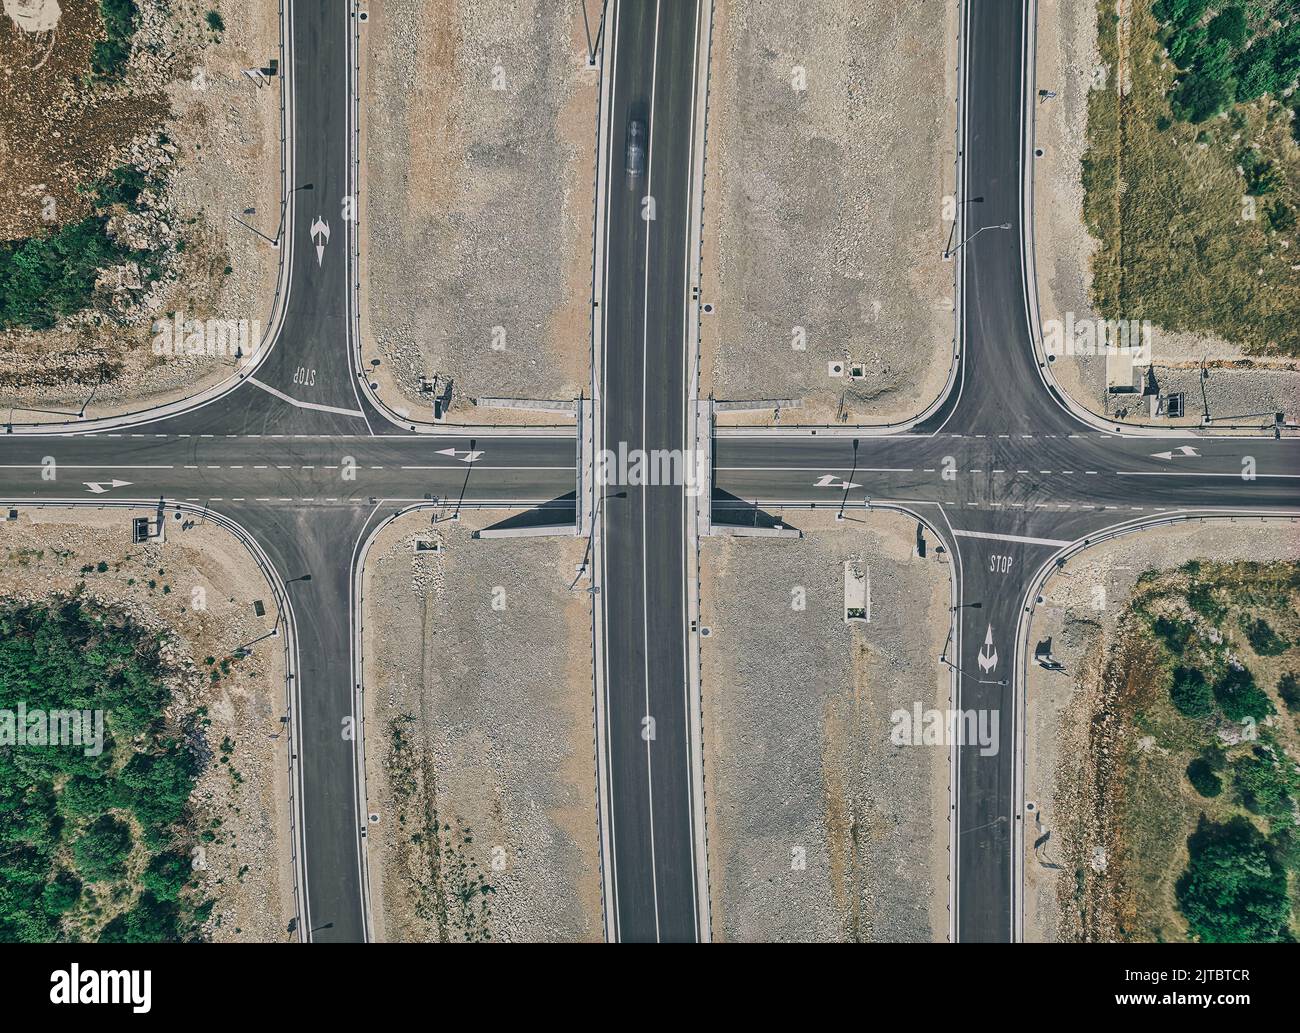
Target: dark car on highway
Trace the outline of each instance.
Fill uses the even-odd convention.
[[[640,119],[632,119],[628,125],[627,136],[625,170],[627,175],[632,178],[638,178],[644,174],[646,161],[646,130],[645,125]]]

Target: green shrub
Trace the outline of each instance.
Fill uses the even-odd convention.
[[[69,224],[46,236],[0,243],[0,326],[44,329],[54,325],[57,319],[84,310],[92,300],[99,269],[145,257],[122,246],[108,236],[106,230],[107,217],[92,215],[76,223]]]
[[[100,943],[142,943],[173,942],[180,938],[178,909],[175,903],[161,900],[151,892],[146,891],[140,897],[135,907],[107,924],[101,932],[99,939]]]
[[[51,916],[59,916],[72,908],[80,896],[83,884],[75,875],[67,871],[61,871],[56,877],[46,884],[42,892],[42,905]]]
[[[1239,6],[1230,6],[1221,11],[1207,24],[1207,42],[1212,43],[1225,40],[1233,48],[1239,48],[1244,44],[1247,34],[1247,22],[1245,10]]]
[[[1286,875],[1267,840],[1246,818],[1236,818],[1220,826],[1202,816],[1197,830],[1188,840],[1189,864],[1175,886],[1176,899],[1194,939],[1209,943],[1248,942],[1283,942],[1291,939],[1287,926],[1290,912]]]
[[[93,67],[96,74],[107,79],[119,78],[123,73],[131,55],[132,40],[138,26],[138,10],[134,0],[100,0],[100,11],[107,38],[95,44],[93,55]]]
[[[1253,813],[1267,817],[1273,829],[1285,829],[1294,826],[1294,798],[1300,791],[1300,775],[1293,760],[1268,746],[1257,745],[1250,754],[1237,760],[1232,767],[1234,785],[1244,806]]]
[[[85,830],[73,845],[73,852],[80,874],[86,879],[93,882],[116,880],[125,876],[125,862],[131,851],[133,843],[130,827],[112,815],[103,815]]]
[[[1152,621],[1152,632],[1174,655],[1181,655],[1192,639],[1194,632],[1193,626],[1187,622],[1161,616]]]
[[[1203,797],[1210,798],[1218,796],[1222,790],[1222,782],[1209,763],[1204,758],[1196,758],[1190,762],[1186,770],[1187,778],[1195,790]]]
[[[1285,652],[1288,647],[1287,640],[1278,635],[1265,619],[1257,618],[1253,622],[1243,619],[1246,635],[1252,649],[1260,656],[1275,656]]]
[[[167,828],[180,820],[185,814],[188,798],[194,779],[194,764],[189,755],[173,743],[169,743],[167,752],[160,755],[136,754],[122,771],[121,781],[129,791],[131,806],[147,831],[146,835],[158,844],[165,841]]]
[[[1277,168],[1252,147],[1238,153],[1237,160],[1245,177],[1246,193],[1258,197],[1274,193],[1282,181]]]
[[[1241,721],[1247,719],[1261,720],[1273,712],[1273,707],[1266,693],[1258,687],[1251,671],[1246,667],[1238,668],[1229,666],[1215,682],[1213,688],[1213,695],[1223,713],[1231,721]]]
[[[1200,669],[1181,667],[1174,670],[1170,690],[1171,701],[1176,709],[1185,716],[1193,718],[1202,718],[1210,715],[1214,708],[1214,695]]]
[[[72,776],[65,784],[59,798],[60,808],[68,815],[96,816],[114,807],[122,806],[124,801],[119,784],[110,778],[78,773]]]
[[[1200,584],[1190,587],[1186,597],[1189,605],[1194,611],[1216,625],[1226,613],[1226,607],[1216,599],[1213,589],[1207,585]]]
[[[1300,682],[1296,673],[1292,672],[1281,675],[1277,687],[1280,698],[1288,710],[1292,712],[1300,712]]]
[[[1171,22],[1178,26],[1189,26],[1199,21],[1208,6],[1209,0],[1158,0],[1152,6],[1153,15],[1161,22]]]
[[[1283,201],[1277,200],[1267,207],[1266,214],[1270,227],[1277,232],[1287,232],[1295,228],[1297,221],[1296,213]]]
[[[173,851],[160,854],[154,857],[143,874],[141,881],[143,886],[154,893],[159,899],[165,901],[178,899],[182,890],[192,877],[192,866],[189,858],[178,852]]]
[[[1182,82],[1171,99],[1171,109],[1180,120],[1200,124],[1219,114],[1233,102],[1233,96],[1229,84],[1193,71]]]
[[[131,166],[119,166],[95,184],[94,192],[98,202],[96,207],[108,207],[118,204],[131,208],[135,205],[144,189],[152,184],[143,172]]]

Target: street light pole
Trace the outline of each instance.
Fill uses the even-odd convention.
[[[587,537],[587,543],[582,562],[579,568],[574,580],[569,587],[571,591],[575,590],[578,582],[587,569],[588,563],[591,557],[592,541],[603,502],[611,495],[603,493],[597,496],[592,516],[591,531]],[[581,590],[592,595],[599,594],[599,586],[593,586]],[[612,493],[612,497],[621,498],[626,498],[628,494],[626,490]]]
[[[945,250],[943,257],[946,260],[958,251],[981,233],[989,229],[1009,230],[1012,226],[1009,222],[995,225],[988,225],[981,227],[956,246],[950,250]]]
[[[246,655],[249,651],[251,646],[272,637],[277,637],[279,633],[278,625],[266,633],[248,642],[236,647],[231,651],[231,655],[236,657]]]
[[[945,258],[948,256],[957,223],[957,215],[966,204],[982,203],[985,198],[981,195],[959,202],[950,227],[950,234],[945,246],[944,254]]]
[[[1005,686],[1008,684],[1006,679],[997,680],[993,680],[977,678],[962,669],[957,665],[951,662],[944,654],[939,657],[940,662],[944,664],[954,671],[963,676],[973,678],[978,684]]]
[[[292,194],[298,191],[310,191],[314,189],[314,183],[306,183],[292,189],[285,195],[281,205],[280,222],[277,232],[275,246],[279,247],[282,235],[287,205]]]
[[[275,238],[270,237],[235,215],[231,215],[232,220],[272,245],[273,248],[279,248],[289,196],[298,191],[309,191],[314,189],[314,183],[306,183],[291,189],[282,200],[281,205],[280,219]]]

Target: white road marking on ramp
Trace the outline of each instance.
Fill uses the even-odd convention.
[[[1065,546],[1071,544],[1069,541],[1045,538],[965,530],[953,529],[954,536],[1029,544],[1052,546]]]
[[[295,399],[253,377],[248,377],[248,382],[258,387],[279,399],[299,408],[359,418],[364,418],[364,414],[359,410],[352,410],[315,403],[306,402]]]

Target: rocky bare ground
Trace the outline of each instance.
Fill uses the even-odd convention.
[[[948,224],[943,221],[943,197],[954,189],[956,3],[897,4],[883,0],[847,5],[820,1],[726,0],[715,5],[707,130],[704,295],[717,309],[703,320],[703,390],[725,399],[804,399],[804,410],[783,413],[783,422],[887,422],[917,414],[938,395],[949,371],[953,349],[952,266],[941,259]],[[863,366],[862,379],[830,377],[828,366],[847,361]]]
[[[947,936],[947,748],[890,744],[891,716],[897,709],[948,707],[948,677],[937,662],[948,628],[949,567],[935,558],[914,559],[915,524],[899,515],[876,513],[835,522],[833,516],[800,512],[786,517],[806,533],[802,540],[717,538],[703,542],[701,622],[711,630],[702,649],[710,884],[715,939],[743,941],[942,940]],[[843,621],[844,560],[856,558],[870,575],[871,623],[849,626]]]
[[[423,511],[402,518],[380,533],[366,561],[366,747],[369,808],[381,815],[368,840],[379,939],[390,941],[564,941],[601,939],[603,927],[596,824],[590,595],[570,588],[586,544],[580,539],[472,539],[472,531],[507,515],[497,512],[464,513],[462,521],[433,524]],[[440,551],[416,551],[416,542],[435,543]]]
[[[381,363],[373,378],[383,399],[396,408],[428,407],[419,394],[420,379],[438,377],[438,392],[451,382],[452,420],[477,421],[470,406],[477,396],[575,399],[588,380],[592,203],[597,73],[586,65],[586,41],[580,4],[391,0],[372,6],[363,67],[365,218],[362,223],[365,346]],[[515,416],[503,409],[492,420],[513,421]],[[587,0],[595,26],[600,4]]]

